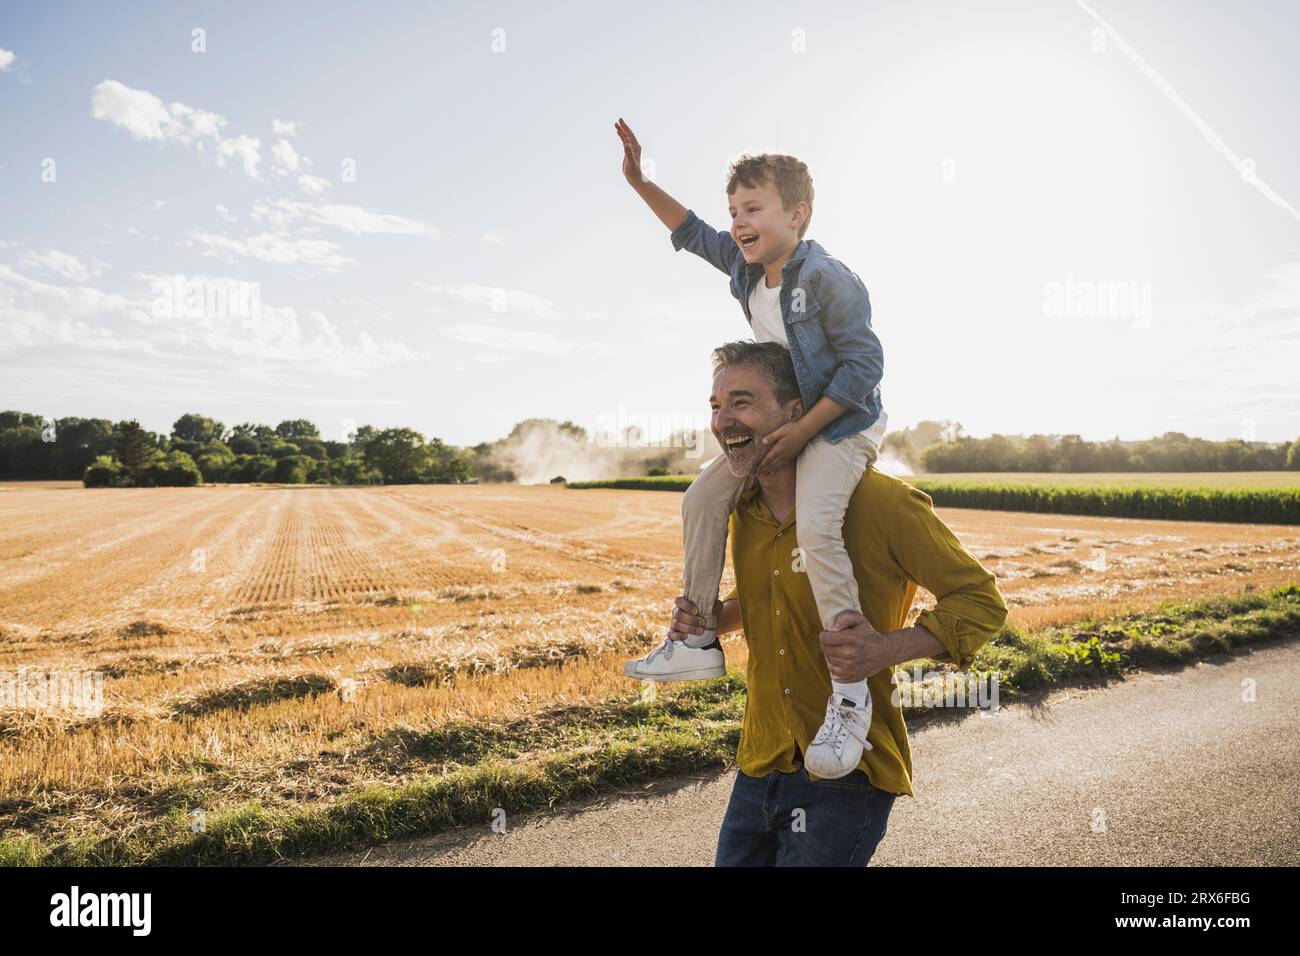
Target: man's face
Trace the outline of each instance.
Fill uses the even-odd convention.
[[[712,410],[711,428],[714,436],[723,449],[729,468],[735,477],[744,477],[753,474],[769,448],[761,444],[761,439],[778,427],[796,418],[802,403],[796,398],[783,408],[777,401],[771,387],[760,371],[752,365],[732,365],[721,368],[714,377],[710,402]]]
[[[731,233],[747,262],[771,263],[794,249],[799,243],[798,229],[807,217],[807,204],[801,202],[789,211],[783,210],[781,198],[774,185],[765,183],[755,187],[737,186],[735,192],[729,195],[729,212],[732,217]]]

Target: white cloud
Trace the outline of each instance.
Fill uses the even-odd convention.
[[[281,136],[293,136],[297,134],[299,126],[304,125],[299,121],[283,121],[277,118],[272,120],[272,131],[274,135]]]
[[[92,96],[92,116],[126,129],[135,140],[169,143],[203,150],[209,142],[215,147],[218,165],[225,166],[229,158],[240,160],[246,174],[255,179],[260,158],[260,143],[258,139],[244,135],[226,139],[220,131],[229,123],[225,118],[215,113],[178,103],[165,104],[160,98],[147,91],[130,88],[114,80],[104,80],[95,87]]]
[[[107,265],[98,259],[91,259],[88,263],[84,263],[73,255],[51,249],[40,253],[34,252],[24,255],[19,261],[19,266],[30,272],[52,275],[79,282],[83,282],[102,273]]]
[[[258,179],[258,166],[260,162],[259,141],[255,138],[242,135],[231,139],[224,140],[219,144],[217,157],[218,165],[225,167],[227,159],[233,158],[238,160],[242,163],[245,172],[251,179]]]
[[[300,165],[298,153],[287,140],[279,140],[272,145],[271,152],[277,167],[277,171],[288,172],[297,172]]]
[[[228,208],[220,204],[215,204],[214,209],[218,215],[223,221],[230,222],[236,222],[237,218],[232,214]]]
[[[6,49],[0,48],[0,72],[9,72],[16,58],[15,52]]]
[[[504,236],[498,233],[486,232],[481,236],[481,241],[487,244],[491,244],[500,245],[504,244]]]
[[[414,284],[435,294],[449,296],[462,301],[486,307],[495,312],[520,311],[539,318],[557,321],[561,316],[552,302],[546,298],[518,289],[472,284],[448,285],[417,283]]]
[[[440,329],[441,334],[450,339],[464,343],[482,345],[501,350],[531,352],[550,355],[569,355],[584,352],[606,354],[612,349],[607,343],[574,343],[550,334],[469,323],[462,323]]]
[[[327,189],[331,188],[332,184],[328,179],[308,174],[299,175],[297,182],[300,189],[309,195],[314,196],[319,196]]]
[[[284,232],[267,232],[241,239],[207,232],[201,229],[190,230],[188,245],[199,247],[202,254],[227,261],[251,259],[274,264],[304,265],[326,272],[336,272],[346,265],[353,264],[355,260],[340,254],[338,244],[326,240],[310,239],[294,239]]]
[[[25,277],[0,264],[0,356],[21,358],[26,367],[39,369],[44,361],[66,375],[69,365],[84,364],[88,374],[115,381],[121,367],[181,363],[196,380],[209,372],[218,382],[234,374],[256,374],[285,367],[354,377],[393,363],[422,357],[403,344],[388,338],[378,340],[363,331],[350,339],[322,313],[312,312],[301,318],[294,308],[258,302],[256,310],[211,309],[202,291],[228,287],[237,280],[206,276],[136,275],[139,290],[128,295],[111,294],[88,286],[57,286]],[[174,289],[200,290],[191,307],[160,308],[160,303],[177,303]],[[105,359],[114,354],[119,367],[111,369]],[[188,290],[178,301],[187,302]]]
[[[157,199],[152,201],[151,205],[151,209],[156,211],[161,209],[165,207],[166,201],[161,199]]]
[[[354,234],[425,235],[435,237],[439,235],[438,229],[425,223],[392,214],[379,213],[356,206],[340,204],[315,204],[303,201],[282,199],[269,202],[258,201],[254,204],[252,215],[254,219],[281,228],[298,221],[306,221],[329,226]]]

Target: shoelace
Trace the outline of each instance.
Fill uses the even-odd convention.
[[[840,708],[833,704],[828,704],[827,713],[827,719],[822,728],[823,733],[818,735],[813,743],[824,742],[829,742],[834,751],[838,755],[842,754],[845,741],[850,734],[865,746],[866,740],[857,733],[857,728],[855,723],[845,717],[841,711],[846,710],[852,712],[853,708],[849,705]],[[824,736],[829,733],[829,740]]]
[[[645,658],[645,663],[648,664],[654,659],[662,653],[666,659],[670,659],[673,653],[675,642],[670,638],[666,638],[664,642],[649,655]]]

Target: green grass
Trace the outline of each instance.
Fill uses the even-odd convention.
[[[569,488],[583,489],[606,488],[648,490],[683,491],[691,484],[694,476],[682,475],[672,475],[670,476],[621,478],[568,483]]]
[[[946,484],[997,485],[1013,484],[1099,488],[1113,487],[1214,489],[1219,490],[1251,489],[1256,490],[1300,490],[1300,470],[1288,471],[1216,472],[1131,472],[1076,473],[1034,472],[1009,473],[988,472],[966,473],[927,473],[903,477],[910,483],[925,482],[942,482]]]
[[[907,481],[930,495],[936,506],[1030,512],[1153,519],[1274,524],[1300,524],[1300,488],[1286,489],[1163,487],[1118,484],[1105,486],[1056,484],[1038,485],[1010,482],[963,483],[931,478],[911,478]]]
[[[1259,473],[1009,474],[910,475],[903,480],[928,493],[937,506],[966,508],[1152,519],[1275,524],[1300,524],[1300,472],[1265,472]],[[569,487],[683,491],[692,481],[691,475],[648,478],[627,478],[575,483]]]
[[[723,678],[665,689],[659,701],[642,701],[636,691],[599,705],[563,708],[505,724],[453,722],[431,730],[404,730],[373,741],[370,751],[424,759],[442,769],[402,785],[359,785],[334,802],[308,806],[268,807],[256,800],[210,811],[204,833],[190,832],[190,810],[201,803],[201,792],[182,792],[158,818],[127,830],[94,820],[54,831],[8,832],[0,839],[0,865],[221,865],[256,864],[377,845],[463,826],[488,828],[498,807],[513,817],[661,777],[725,768],[733,763],[745,698],[743,679],[734,671]],[[1035,632],[1006,628],[977,653],[972,670],[998,673],[1000,702],[1026,698],[1050,689],[1109,681],[1146,666],[1187,662],[1246,645],[1275,642],[1300,636],[1300,586],[1293,584],[1275,590],[1191,603],[1167,603],[1151,611]],[[908,720],[935,712],[908,708]]]

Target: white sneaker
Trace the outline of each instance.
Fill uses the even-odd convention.
[[[828,703],[825,719],[804,757],[805,769],[819,777],[833,779],[845,776],[856,769],[864,750],[874,749],[867,739],[872,713],[870,695],[864,705],[858,705],[853,701],[832,693]]]
[[[726,670],[723,650],[716,637],[710,645],[699,648],[689,647],[684,640],[667,639],[646,657],[625,662],[624,671],[627,676],[643,680],[668,681],[708,679],[725,675]]]

